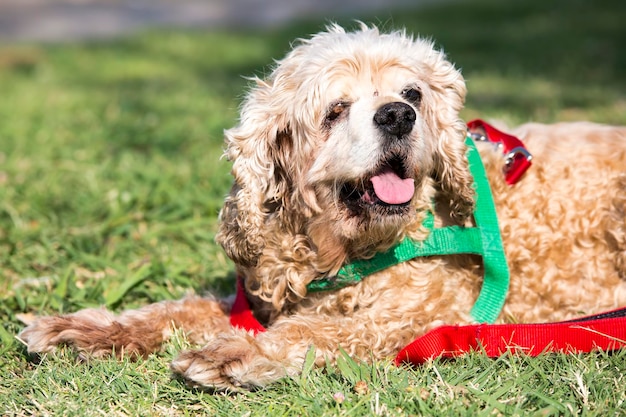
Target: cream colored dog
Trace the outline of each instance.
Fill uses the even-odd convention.
[[[429,41],[414,39],[402,32],[382,34],[375,28],[363,27],[352,34],[335,25],[296,46],[276,67],[267,80],[258,79],[243,104],[239,124],[226,132],[227,156],[233,163],[234,186],[223,207],[217,240],[235,263],[256,316],[268,329],[257,336],[229,325],[231,301],[197,297],[155,304],[116,315],[103,309],[90,309],[63,316],[40,318],[21,333],[31,352],[48,352],[65,343],[90,356],[131,354],[144,355],[157,349],[176,327],[184,329],[192,342],[204,344],[202,348],[181,353],[171,369],[194,385],[219,389],[260,386],[300,371],[309,346],[316,346],[316,364],[336,357],[339,348],[364,359],[393,357],[404,345],[435,326],[445,323],[466,323],[483,281],[480,257],[466,255],[422,257],[384,270],[341,290],[306,294],[309,282],[334,274],[347,262],[385,250],[406,236],[422,241],[427,233],[420,225],[435,201],[438,224],[465,224],[472,221],[474,190],[466,156],[466,125],[459,117],[466,91],[462,75]],[[488,144],[479,145],[492,187],[511,275],[510,291],[498,322],[555,321],[626,305],[626,129],[585,123],[549,125],[529,124],[512,130],[534,154],[534,165],[515,187],[504,183],[502,154]]]

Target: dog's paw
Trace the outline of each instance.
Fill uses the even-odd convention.
[[[232,390],[251,389],[266,385],[287,375],[287,366],[277,357],[273,358],[264,353],[255,338],[249,334],[241,332],[233,335],[224,335],[210,342],[200,350],[195,350],[182,352],[171,364],[171,370],[177,375],[183,378],[189,386],[219,390]]]

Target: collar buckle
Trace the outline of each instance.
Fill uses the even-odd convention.
[[[502,132],[480,119],[478,119],[468,122],[468,134],[473,140],[483,142],[489,142],[495,145],[504,155],[505,163],[503,169],[506,181],[509,185],[513,185],[519,181],[522,176],[531,165],[532,155],[526,148],[521,140],[514,136]]]
[[[524,157],[528,162],[532,161],[532,156],[526,148],[522,147],[516,147],[505,155],[505,163],[507,167],[511,165],[515,162],[518,157]]]
[[[526,148],[522,146],[523,147],[516,147],[510,151],[505,156],[505,163],[503,170],[506,182],[510,185],[517,183],[522,176],[531,165],[532,156]]]

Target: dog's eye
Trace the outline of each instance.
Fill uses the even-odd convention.
[[[415,88],[406,88],[401,93],[404,98],[411,103],[417,105],[421,102],[422,95],[420,90]]]
[[[326,120],[330,122],[336,120],[343,112],[347,110],[348,106],[349,106],[348,103],[342,102],[336,102],[338,103],[334,103],[330,106],[328,111],[326,115]]]

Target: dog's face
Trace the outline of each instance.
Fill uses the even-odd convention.
[[[392,243],[414,219],[416,208],[424,206],[433,195],[426,195],[425,190],[434,185],[450,202],[451,215],[462,220],[471,212],[473,195],[463,142],[465,127],[457,115],[463,104],[465,88],[461,75],[430,42],[413,39],[400,32],[381,34],[377,30],[364,27],[359,32],[347,33],[335,26],[296,47],[277,66],[267,81],[258,79],[242,108],[240,124],[226,133],[228,148],[236,183],[222,213],[222,227],[218,239],[235,262],[252,266],[264,248],[268,233],[303,234],[325,256],[341,247],[341,252],[350,256],[376,249]]]
[[[424,176],[429,174],[433,167],[433,142],[421,112],[423,91],[429,89],[417,75],[401,61],[382,62],[365,58],[346,69],[342,64],[326,67],[328,81],[317,119],[322,136],[311,166],[306,175],[307,185],[316,189],[323,209],[338,212],[334,215],[342,219],[342,231],[348,238],[382,226],[388,228],[405,223],[413,212],[413,204],[417,188],[422,185]]]

